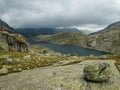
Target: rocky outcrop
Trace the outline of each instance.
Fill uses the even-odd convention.
[[[120,84],[119,86],[120,78],[120,74],[115,65],[114,66],[115,61],[111,60],[88,60],[80,63],[64,66],[52,66],[40,68],[38,68],[30,70],[25,70],[21,72],[9,74],[10,75],[2,76],[0,78],[0,86],[1,90],[120,90]],[[96,64],[100,64],[98,63],[106,63],[110,64],[111,76],[111,77],[108,81],[102,82],[94,82],[86,81],[84,78],[83,70],[86,65]]]
[[[13,51],[24,52],[28,52],[28,45],[26,40],[22,35],[15,33],[11,31],[7,28],[1,24],[0,25],[0,48],[7,51]]]
[[[107,31],[109,32],[99,33],[101,34],[92,35],[88,36],[89,40],[88,38],[87,46],[90,48],[94,49],[108,52],[113,53],[118,53],[119,55],[120,51],[120,45],[119,47],[120,43],[120,31]]]
[[[120,54],[120,22],[115,22],[117,23],[114,23],[110,25],[104,29],[98,32],[93,33],[88,36],[88,40],[87,44],[89,44],[87,46],[94,49],[108,52],[118,54]]]

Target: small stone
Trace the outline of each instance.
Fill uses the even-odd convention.
[[[31,55],[26,55],[28,56],[24,56],[23,59],[24,60],[28,62],[32,61],[31,60]]]
[[[10,58],[8,59],[7,60],[7,61],[12,62],[14,61],[12,60],[14,59]]]
[[[15,68],[12,70],[17,71],[17,69]]]
[[[4,63],[2,64],[14,64],[15,63],[12,58],[8,58],[2,62]]]
[[[18,71],[22,71],[22,68],[18,68]]]
[[[94,55],[90,55],[91,58],[95,56]]]
[[[3,65],[3,68],[12,69],[14,67],[11,66]]]
[[[84,75],[86,80],[94,81],[98,82],[108,80],[110,77],[110,65],[107,63],[100,63],[102,64],[89,65],[84,68]]]
[[[19,62],[20,62],[20,58],[18,58],[14,61]]]
[[[7,68],[3,68],[1,69],[0,70],[0,75],[4,75],[8,74],[8,69]]]
[[[77,59],[79,57],[75,56],[72,56],[73,59]]]
[[[1,66],[4,68],[6,68],[6,65]]]
[[[10,69],[14,68],[12,67],[14,66],[8,66],[5,68]]]
[[[29,67],[25,68],[29,70],[30,68]]]
[[[21,67],[20,63],[19,65],[16,66]]]

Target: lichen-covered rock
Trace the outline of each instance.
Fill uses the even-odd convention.
[[[86,80],[95,81],[97,82],[102,81],[108,80],[110,77],[110,67],[109,69],[110,65],[107,63],[99,63],[101,64],[89,65],[84,68],[84,75]]]

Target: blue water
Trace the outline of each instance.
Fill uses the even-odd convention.
[[[102,51],[93,50],[81,47],[70,45],[58,45],[46,43],[39,43],[39,44],[52,50],[58,52],[65,54],[75,54],[79,56],[86,56],[93,55],[98,56],[107,54],[110,54]]]

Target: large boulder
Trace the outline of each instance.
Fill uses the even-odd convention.
[[[84,75],[86,80],[95,81],[96,82],[105,81],[109,79],[110,77],[110,65],[107,63],[99,63],[101,64],[87,65],[84,69]]]

